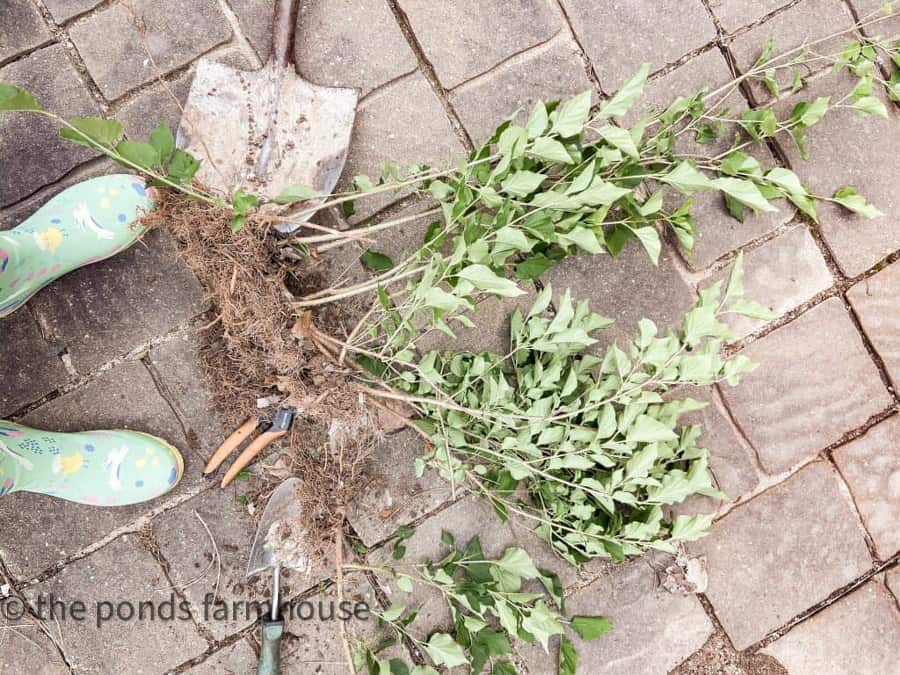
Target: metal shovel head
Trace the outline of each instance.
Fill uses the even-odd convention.
[[[298,522],[301,515],[302,509],[297,488],[300,482],[299,478],[289,478],[282,482],[271,495],[262,516],[254,538],[248,563],[247,572],[248,577],[274,567],[275,562],[272,550],[266,546],[267,536],[275,523]]]
[[[303,80],[290,64],[280,68],[270,62],[259,71],[247,72],[208,60],[202,60],[198,65],[178,131],[178,145],[204,160],[197,174],[199,180],[230,195],[238,188],[273,199],[290,185],[304,185],[326,196],[333,190],[345,163],[356,109],[357,93],[354,89],[317,86]]]

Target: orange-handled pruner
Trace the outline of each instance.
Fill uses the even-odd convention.
[[[217,449],[209,460],[203,472],[207,476],[216,471],[223,462],[234,450],[240,446],[256,431],[260,432],[243,450],[222,479],[221,486],[225,487],[268,446],[276,440],[286,435],[292,424],[296,411],[291,407],[283,407],[275,411],[271,417],[251,418],[245,422],[229,436]]]

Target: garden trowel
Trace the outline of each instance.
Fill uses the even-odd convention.
[[[289,478],[280,484],[272,494],[261,518],[253,543],[247,569],[247,576],[251,577],[267,570],[272,569],[272,597],[270,615],[263,620],[260,659],[257,675],[276,675],[280,670],[280,645],[285,623],[280,616],[280,574],[282,565],[300,567],[308,565],[308,561],[294,561],[286,560],[281,548],[292,527],[296,528],[300,522],[302,509],[298,492],[299,478]]]
[[[178,145],[204,160],[196,176],[199,181],[230,196],[237,188],[273,199],[290,186],[304,186],[323,196],[333,191],[345,162],[357,105],[357,93],[355,89],[324,87],[309,83],[298,75],[294,64],[293,41],[300,0],[275,0],[272,56],[263,68],[253,72],[243,71],[206,59],[199,62],[178,131]],[[293,223],[277,228],[283,232],[293,231],[314,212],[307,208]]]

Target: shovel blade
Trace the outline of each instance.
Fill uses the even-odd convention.
[[[278,69],[271,62],[256,72],[241,71],[213,61],[203,60],[198,65],[178,132],[178,145],[204,160],[197,174],[200,181],[229,195],[239,187],[272,199],[290,185],[304,185],[326,196],[334,189],[346,160],[357,103],[357,92],[352,89],[317,86],[304,80],[291,68]],[[266,171],[259,171],[262,163]]]

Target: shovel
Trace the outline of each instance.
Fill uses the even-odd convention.
[[[333,190],[345,163],[357,104],[357,93],[355,89],[324,87],[307,82],[296,73],[293,54],[293,40],[300,0],[275,0],[272,55],[268,63],[259,71],[247,72],[208,60],[199,61],[178,131],[178,145],[204,160],[195,177],[210,187],[232,194],[238,188],[273,199],[290,185],[306,186],[324,197]],[[285,234],[296,229],[314,213],[308,207],[295,223],[281,223],[277,229]]]
[[[280,645],[285,623],[279,615],[280,599],[280,577],[281,563],[277,554],[271,545],[273,528],[277,529],[299,521],[301,510],[297,489],[299,478],[289,478],[280,484],[272,494],[264,511],[253,542],[247,569],[247,577],[252,577],[268,569],[272,569],[272,598],[270,615],[263,621],[260,660],[256,675],[275,675],[280,672]]]

